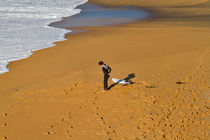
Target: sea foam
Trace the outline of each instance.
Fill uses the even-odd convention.
[[[29,57],[33,51],[38,50],[45,48],[54,46],[53,42],[65,40],[64,35],[71,30],[69,30],[47,26],[51,23],[58,21],[65,17],[71,16],[80,13],[81,11],[80,9],[76,9],[77,6],[87,2],[87,0],[0,0],[0,74],[9,71],[7,65],[12,61],[21,59]]]

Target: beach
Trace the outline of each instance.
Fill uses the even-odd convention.
[[[152,15],[150,18],[120,25],[99,27],[79,27],[80,30],[85,30],[85,32],[71,35],[65,35],[67,40],[55,43],[55,47],[35,51],[33,55],[28,58],[12,62],[8,66],[9,72],[0,75],[0,139],[19,140],[39,140],[91,139],[100,139],[104,140],[121,139],[135,140],[150,139],[208,139],[209,135],[209,110],[210,66],[209,62],[210,58],[210,30],[209,26],[210,20],[210,0],[178,0],[174,2],[167,0],[161,0],[157,1],[153,0],[126,0],[122,1],[118,0],[113,1],[109,0],[89,0],[89,3],[95,4],[107,7],[124,6],[133,6],[150,11]],[[105,93],[102,92],[103,86],[103,75],[97,62],[102,60],[113,68],[109,81],[109,85],[112,85],[111,77],[123,79],[132,75],[136,75],[131,79],[135,84],[125,86],[118,84]]]

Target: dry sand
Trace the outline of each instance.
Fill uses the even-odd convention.
[[[39,140],[92,139],[126,139],[130,140],[153,139],[208,139],[209,135],[209,104],[210,72],[210,30],[209,25],[210,21],[209,17],[210,1],[204,0],[178,0],[174,1],[164,0],[95,0],[90,0],[90,2],[112,6],[119,5],[133,5],[152,10],[154,14],[153,18],[125,25],[114,27],[94,27],[90,28],[84,27],[89,32],[67,36],[68,41],[57,42],[57,47],[37,51],[30,58],[14,62],[9,65],[10,72],[0,75],[0,139],[19,140]],[[102,73],[97,64],[98,60],[103,60],[113,68],[112,76],[118,78],[125,78],[130,74],[135,72],[136,77],[131,80],[137,83],[127,86],[117,85],[107,92],[102,94]]]

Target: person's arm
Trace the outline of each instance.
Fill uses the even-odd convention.
[[[112,70],[109,66],[108,68],[108,73],[111,73],[111,69]]]
[[[108,74],[107,70],[103,67],[102,70],[104,74],[104,75],[108,75]]]

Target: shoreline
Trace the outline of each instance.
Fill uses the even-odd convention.
[[[64,11],[69,11],[70,7],[66,7],[60,3],[60,5],[55,7],[52,9],[53,5],[48,4],[48,11],[43,11],[44,9],[36,6],[31,3],[26,6],[24,11],[29,15],[26,17],[22,15],[25,13],[18,15],[18,6],[14,3],[10,5],[7,5],[6,2],[3,2],[4,7],[2,13],[4,15],[2,19],[2,26],[5,30],[4,34],[1,38],[2,42],[0,52],[1,50],[0,71],[1,74],[10,71],[7,67],[9,62],[19,60],[24,58],[28,58],[32,53],[34,51],[45,48],[54,46],[53,42],[65,40],[64,36],[67,30],[63,29],[54,28],[47,26],[49,23],[57,21],[62,20],[62,16],[70,16],[76,14],[80,12],[78,9],[74,9],[67,13]],[[77,3],[67,2],[68,4],[71,3],[72,8],[77,7],[75,6],[80,5],[86,1],[79,0]],[[56,13],[52,10],[59,9],[59,6],[62,6],[63,10]],[[28,34],[33,32],[33,36],[27,38]],[[15,35],[18,35],[17,39],[12,33],[13,31]],[[11,7],[14,7],[9,10],[10,12],[6,10]],[[7,41],[8,37],[10,37],[11,41]],[[17,16],[11,16],[16,13],[17,11]],[[13,26],[18,26],[18,28],[13,28]],[[19,4],[24,7],[24,2],[23,4]],[[37,9],[37,12],[32,10]],[[31,18],[34,16],[36,18]],[[31,8],[29,5],[31,4]],[[56,16],[52,15],[56,14]],[[19,1],[15,2],[18,3]]]
[[[152,0],[146,1],[133,0],[132,2],[128,0],[122,2],[125,4],[154,6],[163,13],[170,15],[175,12],[174,19],[168,18],[156,18],[110,27],[82,27],[81,30],[88,30],[88,32],[70,35],[66,35],[67,40],[59,42],[54,42],[57,46],[38,51],[29,58],[11,63],[11,71],[10,72],[0,76],[0,91],[5,94],[0,95],[0,120],[4,125],[0,126],[0,138],[5,139],[5,138],[14,139],[20,138],[21,140],[34,139],[56,140],[61,139],[137,139],[208,139],[208,126],[209,100],[207,96],[209,90],[210,64],[209,66],[210,52],[209,44],[210,28],[202,25],[207,25],[210,19],[198,21],[193,15],[190,20],[182,20],[181,16],[190,18],[189,12],[196,11],[200,14],[205,14],[210,6],[208,3],[204,3],[205,8],[197,6],[193,3],[202,3],[206,0],[182,0],[178,1],[184,5],[179,9],[170,8],[171,5],[177,6],[177,1],[175,3],[169,1],[161,0],[162,4]],[[101,70],[97,65],[98,60],[102,60],[112,67],[112,77],[122,79],[126,77],[130,74],[135,74],[135,78],[131,79],[136,84],[125,86],[119,85],[115,86],[105,94],[101,92],[103,77]],[[96,0],[102,4],[119,5],[121,1]],[[197,7],[184,7],[188,3]],[[167,5],[169,3],[169,7],[160,5],[159,4]],[[109,79],[109,85],[113,84]],[[179,11],[183,11],[181,15]]]

